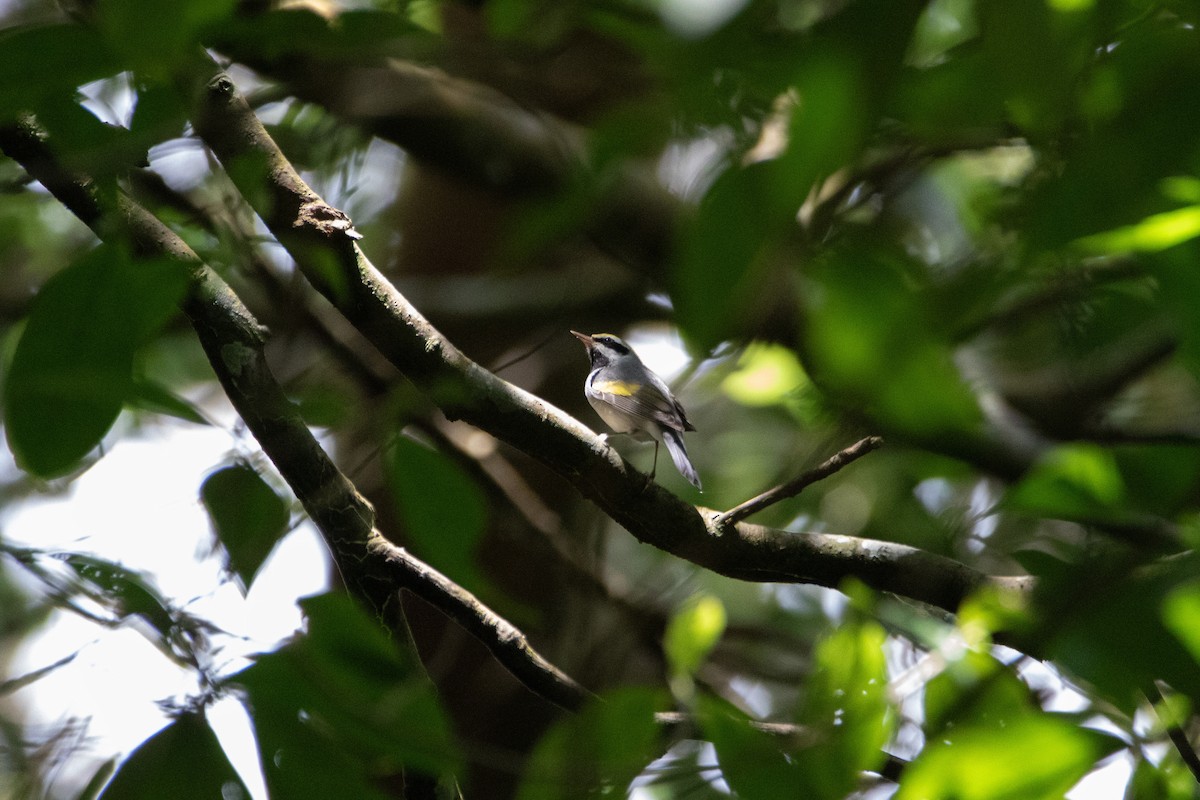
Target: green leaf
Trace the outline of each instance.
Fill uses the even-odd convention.
[[[271,61],[295,55],[311,58],[334,60],[345,59],[365,59],[370,54],[395,46],[395,41],[399,36],[425,33],[417,26],[400,14],[369,9],[348,10],[343,7],[333,20],[329,20],[307,7],[297,6],[254,14],[237,14],[205,30],[205,43],[210,46],[239,53],[254,53],[256,57]]]
[[[1195,205],[1151,215],[1134,224],[1086,236],[1075,241],[1074,245],[1089,254],[1116,254],[1136,252],[1153,252],[1169,248],[1200,236],[1200,206]]]
[[[815,800],[843,800],[859,783],[862,771],[877,768],[885,756],[883,749],[893,730],[895,718],[887,698],[887,672],[883,646],[887,635],[876,622],[851,620],[821,642],[814,653],[814,667],[799,716],[800,732],[796,737],[784,737],[756,728],[748,717],[725,702],[704,696],[697,698],[696,713],[703,732],[715,746],[724,778],[739,796],[750,798],[811,798]]]
[[[718,177],[681,235],[677,259],[672,271],[672,296],[679,326],[702,349],[710,349],[735,333],[738,324],[748,318],[753,320],[766,274],[765,247],[791,220],[769,200],[777,191],[781,168],[777,162],[762,162],[743,168],[731,168]]]
[[[375,785],[375,780],[409,768],[435,776],[458,771],[460,763],[449,724],[439,706],[432,687],[419,665],[349,598],[337,593],[303,599],[301,604],[307,618],[307,634],[275,652],[259,656],[253,665],[227,680],[244,688],[247,707],[254,723],[268,790],[274,800],[301,800],[314,797],[347,797],[379,799],[386,797]]]
[[[1194,800],[1196,781],[1191,772],[1183,763],[1174,749],[1168,749],[1159,763],[1156,764],[1145,758],[1139,758],[1126,789],[1124,800]]]
[[[176,265],[158,261],[130,262],[117,248],[100,246],[46,282],[36,298],[13,357],[5,387],[6,432],[9,445],[22,468],[44,478],[66,473],[98,445],[117,417],[132,388],[132,366],[136,349],[159,330],[175,309],[185,289],[187,277]]]
[[[262,565],[287,530],[290,515],[287,502],[272,489],[253,468],[247,465],[235,465],[220,469],[207,477],[201,486],[201,499],[209,515],[215,537],[220,543],[226,555],[226,567],[237,576],[243,592],[250,586]]]
[[[161,640],[160,647],[167,649],[176,620],[171,605],[148,576],[103,559],[83,554],[66,554],[60,558],[81,578],[88,582],[116,612],[122,618],[135,615],[142,617],[159,635]]]
[[[1200,71],[1196,32],[1192,25],[1130,26],[1100,66],[1094,63],[1073,91],[1081,94],[1081,105],[1093,115],[1088,134],[1074,142],[1064,163],[1057,166],[1053,178],[1037,185],[1024,207],[1033,246],[1054,247],[1098,233],[1130,226],[1115,241],[1093,240],[1092,245],[1154,251],[1185,235],[1190,223],[1186,218],[1156,218],[1160,214],[1168,214],[1179,204],[1161,196],[1162,179],[1191,173],[1196,144],[1190,133],[1200,121],[1197,105],[1190,102]],[[1041,69],[1033,80],[1044,80],[1051,75],[1054,83],[1070,75],[1067,71]],[[996,10],[1006,18],[1020,18],[1023,14]],[[1139,231],[1139,220],[1151,223]]]
[[[624,796],[627,786],[643,768],[662,753],[658,748],[661,733],[653,715],[668,704],[663,692],[641,687],[625,687],[592,701],[577,715],[563,718],[541,739],[530,758],[526,776],[517,795],[518,800],[575,800],[582,797],[601,796]]]
[[[129,405],[146,411],[165,415],[196,424],[208,426],[210,422],[196,406],[156,381],[134,377],[131,394],[127,401]]]
[[[956,727],[929,744],[902,775],[896,800],[1058,800],[1104,756],[1124,745],[1120,740],[1092,730],[1081,728],[1064,718],[1039,713],[1025,715],[1002,726],[975,724]]]
[[[1182,512],[1194,508],[1194,488],[1200,480],[1200,452],[1195,447],[1183,445],[1145,445],[1141,446],[1123,446],[1114,451],[1117,467],[1124,485],[1126,502],[1134,508],[1168,518],[1175,518]]]
[[[1002,728],[1011,721],[1034,711],[1035,707],[1029,688],[1007,668],[987,653],[969,650],[946,665],[945,669],[926,684],[924,700],[926,731],[941,731],[966,721],[977,724],[984,723]]]
[[[689,599],[669,621],[664,636],[664,649],[673,679],[682,682],[688,687],[679,686],[685,693],[690,694],[691,679],[720,638],[726,628],[726,611],[718,597],[706,594],[698,594]]]
[[[782,346],[756,342],[739,357],[737,370],[726,377],[722,383],[722,390],[737,402],[750,406],[767,406],[781,404],[793,397],[804,387],[808,385],[808,379],[794,352]]]
[[[1194,638],[1184,628],[1195,608],[1190,598],[1197,569],[1197,556],[1187,552],[1154,567],[1132,572],[1089,559],[1066,575],[1041,577],[1036,594],[1036,607],[1054,615],[1056,637],[1050,641],[1045,653],[1110,702],[1132,714],[1146,685],[1161,680],[1200,707],[1200,657]]]
[[[1187,648],[1199,665],[1200,663],[1200,582],[1191,582],[1180,586],[1169,593],[1163,602],[1163,618],[1168,628]]]
[[[842,402],[867,412],[887,429],[922,438],[973,430],[982,418],[977,402],[953,363],[954,346],[942,308],[935,305],[924,269],[894,248],[853,243],[832,250],[806,273],[811,281],[805,292],[808,307],[805,322],[806,366],[813,381]]]
[[[72,24],[15,27],[0,32],[0,74],[5,76],[0,83],[0,118],[11,121],[19,112],[36,109],[44,98],[54,95],[62,97],[69,96],[81,85],[113,75],[122,69],[121,64],[97,33],[89,27]]]
[[[837,800],[848,795],[859,782],[861,772],[878,768],[884,758],[883,748],[892,734],[895,720],[887,695],[888,679],[884,648],[886,634],[881,626],[868,620],[846,622],[818,645],[814,655],[814,671],[809,680],[799,721],[814,738],[813,745],[794,754],[793,761],[802,776],[800,796]]]
[[[1041,515],[1070,519],[1086,519],[1116,508],[1124,501],[1125,495],[1123,483],[1114,455],[1100,446],[1086,444],[1062,445],[1047,453],[1022,480],[1008,492],[1004,502],[1007,507]]]
[[[185,713],[140,745],[120,766],[116,774],[100,796],[101,800],[157,800],[168,797],[184,800],[211,800],[215,798],[249,798],[249,791],[236,773],[202,713]]]
[[[788,751],[794,749],[795,743],[754,727],[747,715],[724,701],[701,694],[697,699],[695,713],[705,736],[715,747],[723,777],[738,796],[755,800],[791,800],[804,796],[800,791],[804,781],[800,766],[794,763]]]
[[[98,7],[99,28],[104,32],[113,49],[121,53],[130,64],[145,74],[163,78],[169,77],[173,68],[191,56],[191,49],[198,43],[200,34],[208,27],[228,18],[236,6],[236,0],[174,0],[168,14],[163,13],[162,5],[152,0],[100,0]]]
[[[96,800],[99,796],[101,791],[115,772],[117,765],[117,758],[112,758],[100,765],[74,800]]]
[[[477,590],[487,586],[487,582],[476,566],[476,549],[487,522],[487,508],[483,494],[474,481],[456,464],[441,453],[404,436],[399,436],[389,450],[386,463],[388,483],[408,539],[412,542],[414,551],[467,588]]]
[[[154,145],[182,134],[188,121],[187,108],[178,92],[171,85],[146,82],[138,86],[136,103],[130,123],[130,132],[134,140],[147,150]]]

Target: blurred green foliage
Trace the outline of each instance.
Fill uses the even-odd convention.
[[[1200,705],[1200,603],[1195,568],[1200,492],[1200,6],[1188,0],[750,0],[716,5],[680,0],[490,0],[287,4],[188,0],[166,12],[147,0],[54,3],[26,0],[0,22],[0,127],[32,113],[60,162],[100,193],[127,192],[178,229],[266,322],[279,375],[380,509],[389,536],[498,608],[522,609],[551,658],[601,691],[580,714],[555,718],[416,609],[421,666],[345,596],[307,599],[307,630],[230,676],[211,673],[212,631],[123,559],[0,546],[5,644],[82,598],[102,625],[138,624],[165,656],[196,671],[208,693],[124,760],[102,797],[159,796],[182,775],[196,794],[245,791],[199,708],[226,691],[246,701],[271,797],[389,797],[402,776],[524,798],[611,796],[787,798],[1054,798],[1117,758],[1133,768],[1113,798],[1195,798],[1197,781],[1179,750]],[[494,441],[468,440],[403,386],[296,284],[228,179],[188,134],[189,99],[177,88],[200,46],[225,57],[276,141],[333,204],[353,208],[371,255],[466,353],[593,424],[579,391],[584,364],[554,336],[585,321],[656,344],[669,316],[692,358],[677,389],[698,431],[687,440],[713,508],[728,508],[810,467],[866,434],[883,435],[888,446],[754,517],[799,536],[830,532],[910,545],[993,575],[1033,575],[1034,591],[982,590],[952,616],[847,584],[844,595],[801,585],[762,587],[709,575],[611,532],[555,477]],[[176,314],[189,276],[92,238],[12,162],[0,162],[0,310],[5,438],[22,472],[3,477],[5,509],[65,486],[116,441],[164,418],[209,420],[219,388]],[[243,462],[215,471],[199,490],[230,572],[248,589],[291,519],[268,474]],[[17,723],[5,718],[0,791],[35,769]],[[431,399],[471,400],[462,386],[436,386]],[[402,65],[408,94],[381,80]],[[683,723],[654,718],[675,704]],[[646,453],[616,445],[641,466]]]

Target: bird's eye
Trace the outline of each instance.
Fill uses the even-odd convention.
[[[628,346],[621,340],[614,336],[608,335],[604,335],[596,338],[596,340],[622,354],[630,352]]]

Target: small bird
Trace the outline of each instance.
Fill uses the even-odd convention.
[[[681,405],[661,378],[648,369],[625,341],[615,335],[604,333],[589,335],[571,330],[571,334],[584,344],[591,359],[591,371],[585,382],[585,393],[590,403],[599,415],[616,433],[627,434],[638,440],[652,439],[655,443],[655,459],[650,478],[655,475],[659,438],[664,441],[678,471],[697,489],[701,489],[701,481],[687,454],[682,436],[682,432],[695,430]]]

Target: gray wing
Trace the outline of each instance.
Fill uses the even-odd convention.
[[[696,430],[687,419],[683,409],[663,382],[655,376],[651,376],[652,381],[636,389],[626,382],[617,382],[594,381],[591,388],[595,394],[618,409],[643,419],[653,420],[665,427],[679,431]]]

